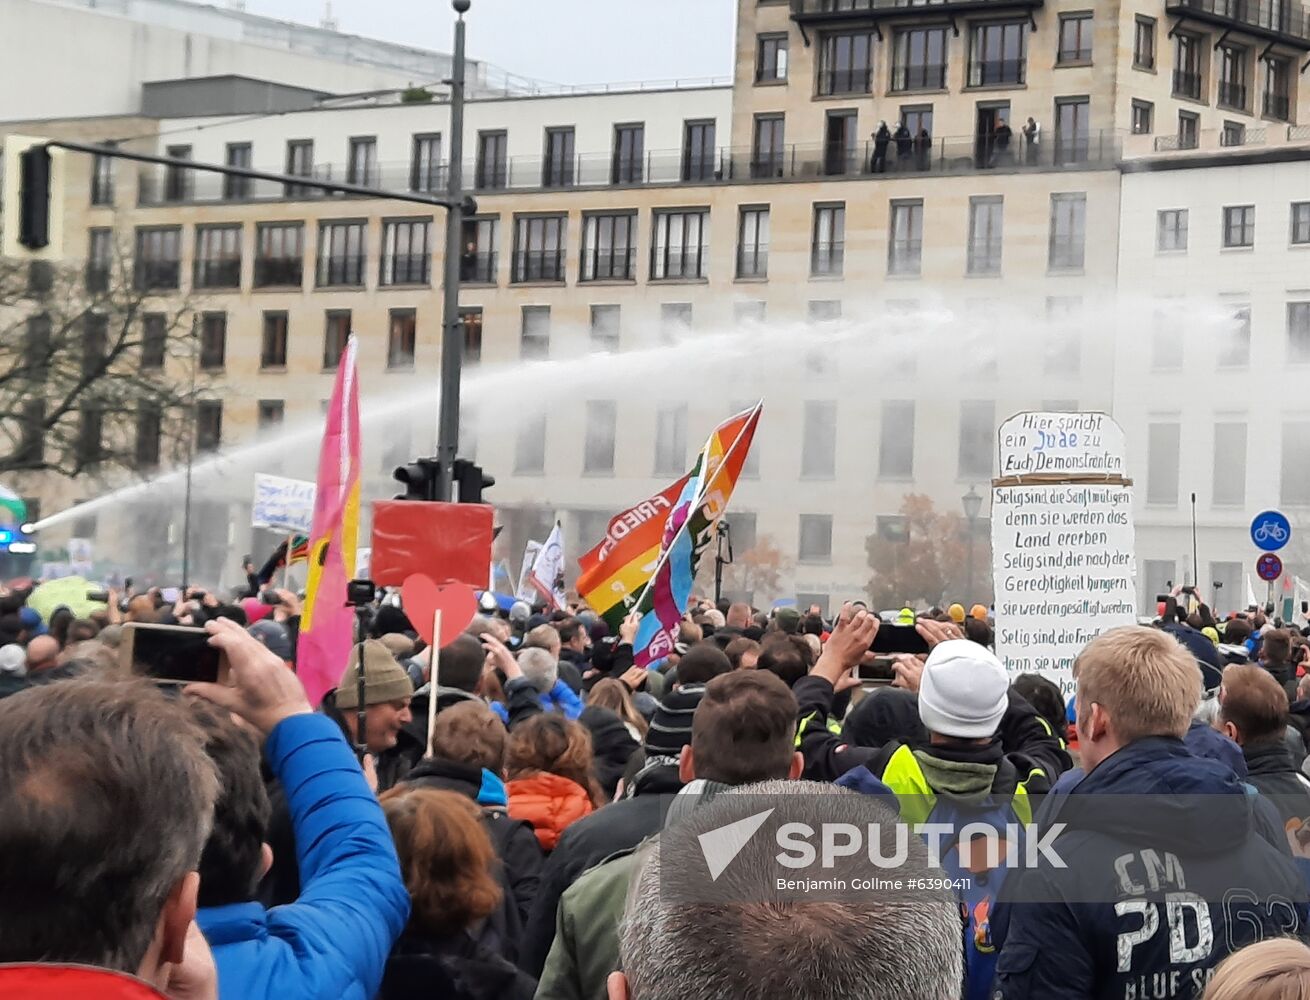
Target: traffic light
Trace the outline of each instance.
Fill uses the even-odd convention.
[[[495,485],[495,478],[485,474],[481,467],[466,459],[455,459],[453,475],[456,499],[460,503],[483,503],[482,491]]]
[[[439,464],[437,460],[428,458],[419,458],[414,462],[396,469],[393,475],[396,480],[405,485],[406,492],[395,497],[398,500],[432,501],[437,499],[437,483],[439,476]]]
[[[3,188],[0,192],[0,224],[4,225],[0,239],[0,255],[31,259],[56,260],[62,255],[62,218],[64,179],[64,150],[50,147],[46,139],[9,134],[3,141]]]
[[[49,245],[50,209],[51,154],[48,147],[37,145],[20,152],[20,216],[18,242],[29,249],[38,251]]]

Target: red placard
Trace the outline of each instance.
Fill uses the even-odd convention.
[[[490,505],[410,501],[374,501],[373,506],[371,577],[378,586],[400,586],[411,574],[422,574],[437,580],[459,581],[480,590],[487,587],[493,536],[493,509]]]

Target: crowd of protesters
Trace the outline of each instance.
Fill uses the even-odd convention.
[[[879,616],[856,602],[828,621],[819,608],[761,611],[742,603],[694,601],[666,660],[637,666],[635,615],[612,627],[582,605],[552,611],[487,603],[461,636],[439,650],[427,649],[394,597],[379,599],[333,690],[312,706],[295,672],[301,600],[252,578],[249,592],[227,600],[204,591],[108,595],[104,609],[78,619],[66,607],[38,615],[26,589],[0,595],[0,996],[358,1000],[713,997],[978,998],[1310,997],[1310,793],[1306,738],[1310,725],[1309,640],[1259,609],[1219,621],[1191,595],[1169,598],[1152,624],[1105,632],[1079,654],[1072,697],[1041,675],[1011,676],[992,651],[992,626],[985,606]],[[896,874],[923,889],[814,898],[784,890],[772,838],[746,837],[717,872],[696,848],[762,798],[775,825],[1010,827],[1051,850],[1025,866],[985,857],[962,835],[935,853],[921,836],[907,840]],[[128,623],[201,626],[228,662],[227,682],[168,686],[135,677],[120,655]],[[926,653],[873,654],[880,629],[909,629]]]

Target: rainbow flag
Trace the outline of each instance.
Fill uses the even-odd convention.
[[[611,635],[616,635],[623,620],[636,602],[636,598],[658,566],[666,519],[691,478],[688,474],[654,496],[614,516],[609,522],[604,540],[578,559],[581,572],[576,585],[577,593],[608,623]]]
[[[316,498],[309,543],[309,571],[297,650],[297,671],[311,703],[316,706],[326,692],[336,686],[345,669],[353,636],[354,612],[346,603],[347,582],[354,576],[357,547],[360,497],[360,425],[356,363],[358,343],[352,334],[340,361],[328,409],[319,461]]]
[[[291,565],[308,560],[309,550],[309,540],[307,536],[295,535],[292,539],[291,546],[286,556],[284,565]]]
[[[711,434],[666,520],[657,567],[635,602],[635,610],[644,613],[634,643],[635,663],[644,667],[667,656],[673,649],[682,616],[690,601],[693,582],[700,557],[713,539],[717,523],[725,511],[748,454],[762,411],[762,403],[729,419]]]

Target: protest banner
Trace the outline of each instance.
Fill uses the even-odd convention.
[[[1008,419],[999,430],[1000,476],[993,481],[992,526],[995,597],[996,653],[1012,674],[1037,673],[1057,683],[1066,696],[1073,692],[1072,663],[1084,646],[1103,631],[1135,622],[1136,587],[1131,480],[1124,478],[1124,433],[1110,417],[1100,413],[1022,413]]]
[[[251,521],[253,527],[270,529],[298,535],[310,535],[316,494],[316,483],[262,474],[256,474]]]

